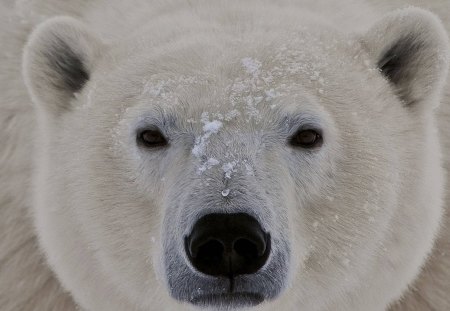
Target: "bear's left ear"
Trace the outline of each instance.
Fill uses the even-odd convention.
[[[407,8],[389,14],[376,23],[363,37],[363,44],[368,50],[370,55],[377,65],[382,75],[387,79],[394,91],[407,106],[419,105],[423,103],[439,103],[438,98],[445,82],[448,67],[449,49],[447,35],[439,19],[430,12],[416,8]]]
[[[23,74],[26,85],[34,103],[48,112],[59,114],[70,109],[71,102],[77,92],[80,92],[89,79],[96,62],[103,50],[102,44],[83,23],[69,17],[55,17],[38,26],[33,32],[24,50],[23,61]]]

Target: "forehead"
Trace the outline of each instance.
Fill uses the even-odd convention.
[[[233,41],[223,42],[216,38],[197,40],[175,44],[169,48],[154,49],[141,47],[132,53],[127,53],[127,59],[122,62],[121,66],[110,75],[114,77],[111,88],[122,91],[122,96],[132,100],[123,101],[130,105],[145,110],[174,111],[188,119],[195,118],[199,122],[203,111],[224,119],[238,118],[247,122],[260,122],[263,116],[272,115],[281,111],[287,114],[305,113],[320,114],[323,107],[318,99],[329,96],[330,90],[336,88],[336,84],[353,84],[345,80],[352,77],[348,72],[357,72],[362,62],[358,58],[359,46],[355,40],[340,35],[307,29],[275,38],[266,35],[265,40],[260,36]],[[347,75],[341,75],[344,69]]]

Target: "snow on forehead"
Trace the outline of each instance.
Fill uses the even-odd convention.
[[[198,159],[198,166],[197,173],[201,174],[210,169],[215,168],[222,169],[226,178],[230,178],[240,166],[248,172],[252,171],[249,163],[244,163],[235,155],[229,153],[221,159],[208,154],[208,146],[216,135],[220,135],[228,123],[235,121],[259,123],[266,114],[261,112],[267,110],[271,111],[279,105],[282,98],[286,96],[291,99],[300,92],[306,86],[309,90],[313,90],[318,96],[326,92],[327,80],[325,71],[337,63],[343,66],[353,57],[341,58],[337,56],[331,59],[329,51],[334,52],[338,43],[332,40],[323,42],[315,38],[302,39],[300,38],[283,45],[279,45],[268,53],[266,50],[263,57],[255,53],[238,57],[231,61],[227,61],[230,65],[229,71],[209,72],[205,74],[190,74],[174,76],[154,75],[143,81],[142,97],[146,100],[154,101],[164,108],[179,104],[179,97],[199,89],[209,90],[220,87],[211,99],[211,93],[206,92],[204,98],[205,105],[194,104],[202,110],[194,116],[186,116],[186,122],[196,124],[200,132],[192,149],[192,155]],[[348,45],[355,44],[349,41]]]
[[[346,44],[333,39],[323,41],[314,36],[302,36],[298,35],[295,39],[288,41],[289,43],[277,45],[273,48],[257,50],[245,54],[219,57],[215,61],[217,66],[209,66],[201,63],[199,72],[180,74],[174,73],[168,74],[164,73],[152,75],[142,81],[142,98],[148,101],[152,101],[163,107],[168,107],[179,104],[179,99],[188,94],[192,94],[197,91],[203,99],[203,105],[196,101],[195,106],[206,110],[210,113],[223,113],[231,112],[233,117],[239,116],[242,120],[260,122],[262,108],[274,109],[278,103],[277,97],[287,95],[291,96],[299,92],[300,86],[308,88],[320,96],[326,92],[327,81],[325,71],[337,65],[345,66],[345,63],[353,57],[340,57],[340,53],[336,53],[337,46]],[[198,91],[203,89],[210,91],[215,88],[216,93],[213,99],[211,93]],[[346,45],[355,45],[354,41],[349,41]]]

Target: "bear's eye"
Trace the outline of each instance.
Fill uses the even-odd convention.
[[[297,132],[291,137],[289,142],[291,146],[297,147],[308,148],[312,148],[319,147],[322,145],[323,139],[321,134],[319,131],[311,129],[307,129],[305,130],[300,130]]]
[[[165,146],[168,145],[168,141],[160,131],[156,129],[147,129],[139,132],[137,136],[137,142],[146,147],[152,148]]]

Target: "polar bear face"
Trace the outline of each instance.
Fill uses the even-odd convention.
[[[248,46],[208,35],[183,39],[165,47],[150,47],[151,38],[131,44],[135,38],[116,46],[106,46],[82,24],[70,18],[56,18],[41,25],[33,34],[24,55],[24,77],[38,113],[39,132],[35,198],[36,227],[44,250],[53,269],[78,302],[87,308],[106,306],[86,292],[117,293],[117,299],[144,309],[177,301],[187,306],[220,308],[293,306],[299,300],[309,311],[330,300],[365,283],[375,265],[394,262],[406,254],[414,259],[423,257],[406,247],[398,252],[387,250],[384,241],[395,229],[403,209],[411,209],[413,215],[421,216],[414,206],[425,200],[432,205],[440,205],[443,179],[439,169],[439,153],[424,152],[429,149],[440,150],[433,134],[431,111],[443,84],[447,46],[442,28],[430,14],[412,9],[386,17],[364,35],[345,36],[326,29],[307,28],[268,40],[258,40],[258,33]]]

